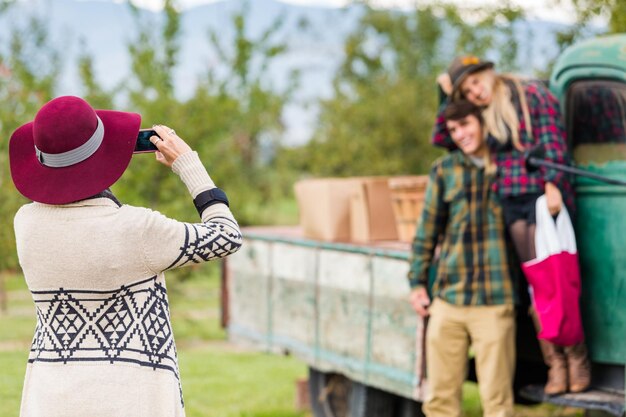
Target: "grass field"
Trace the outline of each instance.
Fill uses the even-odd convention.
[[[311,417],[309,412],[295,409],[296,381],[306,377],[306,365],[294,358],[250,351],[229,344],[226,340],[226,333],[219,325],[219,281],[217,268],[205,266],[185,279],[169,280],[168,285],[173,326],[178,348],[179,360],[187,417]],[[34,329],[34,308],[22,277],[14,274],[4,274],[0,279],[7,291],[7,311],[0,314],[0,409],[0,416],[18,416],[26,359]],[[549,406],[535,407],[518,407],[517,416],[522,417],[559,416],[575,417],[582,416],[580,411]],[[479,417],[481,412],[476,385],[468,383],[464,388],[464,408],[467,417]]]

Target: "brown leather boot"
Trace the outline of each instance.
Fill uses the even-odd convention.
[[[570,346],[564,348],[568,367],[569,387],[569,391],[574,393],[583,392],[590,386],[591,378],[591,365],[588,357],[586,345],[583,342],[576,345]]]
[[[545,363],[549,367],[548,374],[548,379],[544,389],[545,395],[556,395],[565,393],[568,388],[568,370],[566,357],[563,348],[547,341],[539,339],[539,342]]]

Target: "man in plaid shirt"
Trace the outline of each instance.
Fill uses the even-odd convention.
[[[426,337],[426,354],[428,389],[423,409],[427,417],[461,417],[462,384],[466,378],[469,348],[471,342],[475,356],[481,401],[485,417],[513,417],[513,395],[512,386],[515,364],[515,343],[514,284],[509,269],[501,207],[492,188],[495,176],[482,130],[482,118],[480,109],[467,101],[461,100],[448,105],[445,113],[447,127],[455,144],[459,148],[436,161],[432,167],[423,210],[413,243],[409,274],[412,307],[423,317],[430,316]],[[432,303],[427,291],[429,267],[434,263],[435,248],[439,243],[441,248],[436,277],[432,287]]]

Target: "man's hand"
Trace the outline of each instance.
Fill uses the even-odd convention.
[[[563,203],[562,200],[562,195],[559,189],[553,183],[547,182],[545,185],[545,192],[548,209],[551,215],[553,216],[557,215],[560,211]]]
[[[430,299],[428,295],[427,291],[425,287],[418,287],[411,291],[410,298],[410,302],[415,311],[423,318],[429,316],[428,308],[430,304]]]

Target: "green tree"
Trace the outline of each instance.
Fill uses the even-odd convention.
[[[0,112],[0,148],[0,270],[17,267],[17,263],[13,225],[13,217],[18,208],[27,201],[15,189],[11,179],[8,158],[8,140],[13,131],[22,124],[30,120],[43,103],[52,98],[61,68],[58,51],[49,42],[47,21],[42,17],[33,16],[22,24],[16,23],[10,32],[7,50],[0,53]]]
[[[81,40],[80,51],[78,59],[78,68],[79,78],[84,90],[82,97],[96,109],[109,109],[114,108],[114,98],[119,92],[121,86],[116,87],[111,91],[107,91],[101,86],[96,78],[94,67],[93,56],[88,52],[88,48],[84,40]]]
[[[576,41],[585,37],[597,35],[597,29],[588,30],[596,18],[609,22],[606,33],[622,33],[626,32],[626,3],[622,0],[557,0],[557,5],[573,4],[576,17],[575,23],[565,30],[559,32],[557,40],[561,51]]]
[[[524,16],[522,8],[510,4],[510,1],[504,1],[496,6],[462,7],[455,5],[445,4],[433,7],[434,12],[438,15],[444,15],[440,23],[445,28],[450,28],[455,36],[455,42],[454,55],[469,53],[483,57],[490,56],[497,60],[499,71],[515,71],[517,67],[518,44],[513,31],[514,23]],[[442,52],[441,56],[446,56],[448,63],[453,57]],[[442,46],[440,42],[441,50],[446,50]]]
[[[320,120],[312,141],[304,148],[299,160],[301,168],[315,175],[332,176],[367,175],[392,175],[427,172],[431,162],[441,151],[430,146],[430,137],[438,105],[438,99],[435,79],[455,55],[469,52],[482,55],[495,52],[503,63],[502,67],[511,67],[516,51],[510,24],[520,16],[519,10],[503,7],[480,11],[443,6],[420,7],[406,13],[390,10],[377,10],[366,6],[358,27],[346,40],[344,46],[345,57],[334,80],[334,97],[321,102]]]
[[[164,0],[164,12],[152,16],[129,2],[136,30],[127,46],[131,64],[128,78],[110,90],[103,89],[94,72],[94,63],[86,45],[82,43],[77,65],[84,96],[95,108],[120,108],[115,103],[124,103],[122,110],[134,111],[142,114],[142,127],[148,127],[157,123],[171,125],[200,154],[216,183],[224,187],[233,202],[233,209],[242,224],[265,223],[271,220],[273,203],[285,197],[283,191],[289,189],[291,182],[271,167],[281,150],[282,113],[296,85],[297,74],[293,73],[278,93],[269,76],[269,68],[277,57],[286,52],[285,44],[276,40],[284,22],[281,18],[272,23],[257,37],[250,35],[245,7],[233,16],[231,23],[236,35],[232,44],[222,43],[214,32],[208,36],[207,45],[215,50],[221,62],[220,71],[211,70],[204,74],[191,98],[183,102],[177,98],[173,80],[180,48],[180,18],[175,0]],[[6,138],[19,125],[32,118],[41,105],[53,97],[61,67],[58,52],[52,47],[45,19],[34,18],[25,27],[13,30],[8,49],[0,51],[0,97],[3,101],[0,111],[0,131]],[[115,194],[125,203],[152,207],[174,217],[193,221],[197,216],[180,183],[167,169],[153,160],[153,155],[135,155],[122,180],[112,187]],[[26,202],[13,187],[8,169],[7,141],[0,141],[0,223],[0,269],[17,266],[15,254],[12,218],[18,207]],[[7,1],[0,3],[0,12],[4,11]]]
[[[136,6],[132,1],[128,2],[137,32],[127,45],[130,58],[130,74],[120,92],[129,109],[142,115],[142,128],[149,128],[155,124],[163,124],[178,128],[181,124],[181,105],[175,96],[174,83],[174,73],[180,48],[180,17],[175,0],[164,0],[162,13],[152,15]],[[151,207],[162,211],[171,216],[179,217],[184,214],[189,220],[193,219],[193,207],[188,202],[184,206],[180,201],[184,193],[178,180],[171,175],[162,165],[155,162],[152,154],[134,156],[122,179],[112,187],[115,194],[125,203]],[[90,91],[97,96],[102,94],[101,90],[93,86]],[[88,60],[84,60],[84,68],[89,68]]]
[[[575,15],[575,21],[563,29],[556,33],[556,42],[558,46],[558,50],[555,56],[551,58],[548,64],[544,70],[539,73],[542,78],[549,78],[557,59],[566,48],[580,40],[600,34],[621,33],[626,32],[626,3],[621,0],[555,0],[552,4],[553,7],[565,6],[573,6]],[[597,19],[603,20],[608,22],[608,27],[604,30],[597,28]]]
[[[130,75],[122,86],[106,91],[99,86],[93,71],[93,60],[84,47],[79,60],[79,70],[86,94],[92,104],[102,107],[111,106],[115,98],[122,98],[128,109],[142,114],[142,126],[146,128],[158,123],[171,126],[198,152],[217,184],[224,187],[233,203],[233,209],[242,225],[270,221],[272,202],[285,196],[279,191],[287,188],[275,185],[288,182],[282,175],[277,175],[271,165],[281,146],[281,136],[283,132],[282,113],[296,85],[297,74],[293,73],[279,92],[269,76],[269,68],[277,57],[286,52],[286,45],[276,40],[284,22],[282,17],[271,23],[257,37],[250,34],[246,4],[232,17],[231,24],[235,35],[232,44],[224,42],[217,32],[208,32],[207,44],[216,54],[220,63],[219,68],[210,68],[201,78],[192,96],[183,102],[177,96],[173,82],[180,48],[180,18],[175,1],[165,0],[163,12],[153,16],[140,9],[130,1],[129,5],[137,30],[128,45],[131,64]],[[169,216],[193,220],[196,215],[192,205],[184,197],[186,192],[178,180],[162,166],[154,161],[152,155],[135,155],[122,180],[112,187],[115,194],[125,203],[147,206],[160,210]]]
[[[281,140],[284,129],[282,114],[297,84],[298,75],[295,71],[291,73],[286,84],[280,87],[273,84],[269,71],[271,64],[287,50],[286,44],[276,39],[285,22],[282,16],[272,22],[257,36],[252,35],[248,26],[249,19],[245,3],[241,10],[234,14],[231,21],[235,36],[232,45],[225,44],[217,31],[209,31],[208,37],[210,46],[217,56],[220,65],[215,68],[210,68],[191,99],[184,106],[185,127],[201,140],[205,141],[204,146],[197,146],[198,152],[209,167],[209,171],[216,182],[226,187],[238,220],[243,224],[266,223],[272,221],[272,208],[275,202],[284,200],[285,183],[292,181],[278,174],[272,165],[282,146]]]
[[[608,20],[608,33],[619,33],[626,32],[626,4],[621,0],[570,0],[573,4],[576,14],[578,25],[588,25],[594,18],[598,17]],[[558,3],[563,4],[562,0]]]
[[[0,13],[2,13],[10,7],[16,0],[0,0]]]

